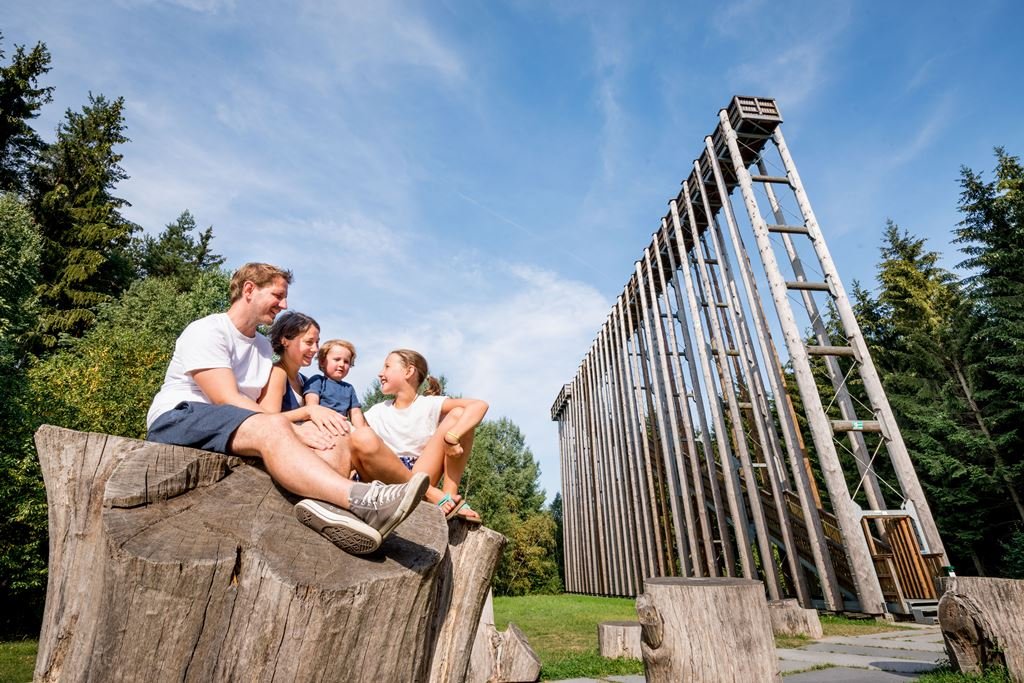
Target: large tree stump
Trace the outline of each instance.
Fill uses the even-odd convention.
[[[644,580],[645,592],[637,598],[637,609],[642,631],[642,648],[647,682],[670,683],[681,681],[696,683],[714,683],[760,681],[781,681],[763,586],[759,581],[727,578],[683,578],[665,577]]]
[[[601,656],[607,658],[617,658],[642,659],[641,638],[641,625],[634,621],[609,621],[598,623],[598,649]]]
[[[172,680],[177,681],[426,681],[433,660],[452,656],[438,638],[447,629],[464,629],[472,640],[477,622],[449,625],[449,615],[468,620],[479,614],[468,594],[479,594],[478,577],[467,582],[448,549],[448,530],[438,509],[422,504],[385,542],[377,553],[361,558],[346,554],[293,518],[292,505],[296,499],[277,487],[256,460],[227,457],[202,451],[44,426],[35,435],[49,503],[50,575],[35,674],[36,681]],[[489,530],[480,530],[478,555],[496,554],[503,539]]]
[[[774,636],[804,636],[814,639],[819,639],[823,637],[823,630],[817,610],[808,608],[802,608],[797,599],[768,600],[767,605]]]
[[[963,673],[980,673],[985,668],[998,666],[1006,668],[1012,681],[1024,683],[1024,608],[1024,580],[972,577],[953,577],[943,580],[946,589],[939,602],[938,617],[951,664]]]

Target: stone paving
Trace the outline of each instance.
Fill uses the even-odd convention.
[[[946,659],[942,638],[938,626],[923,626],[910,624],[908,629],[861,636],[834,636],[815,641],[799,649],[778,649],[779,662],[785,683],[876,683],[905,682],[918,678],[919,674],[934,669],[937,663]],[[612,676],[598,680],[618,683],[643,683],[644,676]],[[597,683],[597,679],[571,679],[558,683]],[[808,670],[821,665],[829,665],[826,669]]]

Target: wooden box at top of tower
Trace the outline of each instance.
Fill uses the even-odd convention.
[[[728,109],[730,123],[737,132],[749,133],[760,132],[769,134],[783,121],[776,102],[773,98],[738,96],[733,97]]]

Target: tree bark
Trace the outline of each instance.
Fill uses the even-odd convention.
[[[777,636],[806,636],[813,639],[819,639],[823,637],[823,631],[817,610],[801,607],[799,601],[795,599],[772,600],[767,603],[773,634]]]
[[[645,580],[645,593],[637,598],[637,609],[642,631],[642,647],[647,681],[656,683],[686,681],[694,683],[713,683],[759,681],[781,681],[762,582],[743,579],[715,578],[693,579],[666,577]]]
[[[598,623],[598,647],[600,656],[608,658],[617,658],[642,659],[641,638],[641,626],[639,622],[631,621],[610,621]]]
[[[1024,611],[1024,580],[971,577],[954,577],[943,580],[946,589],[939,602],[938,616],[951,664],[958,670],[965,673],[981,673],[985,668],[997,666],[1006,668],[1012,681],[1024,683],[1024,621],[1020,616]]]
[[[490,604],[489,595],[491,579],[499,561],[506,541],[505,537],[489,529],[453,518],[449,528],[449,560],[452,572],[460,580],[442,584],[439,607],[435,613],[439,633],[429,681],[433,683],[460,683],[466,679],[482,613],[486,604]],[[493,612],[486,617],[493,626]]]
[[[234,458],[202,451],[44,426],[35,434],[49,504],[50,574],[35,674],[36,681],[172,680],[177,681],[336,681],[427,680],[433,659],[448,660],[449,650],[438,646],[440,633],[463,628],[472,639],[481,607],[471,605],[480,577],[464,580],[473,571],[449,553],[447,528],[438,509],[420,505],[373,555],[361,558],[346,554],[293,518],[292,505],[298,499],[277,487],[255,459]],[[482,529],[476,535],[486,547],[498,535]]]

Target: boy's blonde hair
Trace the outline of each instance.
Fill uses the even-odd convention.
[[[252,281],[259,289],[272,285],[275,279],[280,278],[284,279],[286,283],[291,284],[294,276],[291,271],[270,264],[254,262],[243,264],[233,275],[230,284],[230,303],[233,303],[241,298],[245,282]]]
[[[353,344],[347,340],[339,339],[331,339],[321,344],[318,353],[318,365],[323,372],[327,355],[332,348],[340,346],[349,350],[351,355],[350,367],[354,367],[356,358],[356,350]]]

